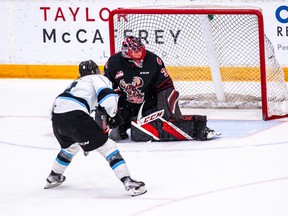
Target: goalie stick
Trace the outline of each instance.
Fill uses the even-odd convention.
[[[137,119],[137,123],[138,125],[142,125],[150,122],[160,118],[163,117],[164,113],[164,109],[154,112],[144,117],[142,115],[144,105],[145,101],[142,102],[144,103],[142,103],[140,108],[138,112]]]

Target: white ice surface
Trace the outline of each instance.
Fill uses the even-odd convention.
[[[36,80],[14,79],[0,79],[0,216],[77,216],[81,215],[86,216],[168,216],[172,215],[203,216],[288,216],[288,118],[265,122],[261,120],[261,114],[257,111],[236,111],[182,110],[186,114],[207,114],[209,120],[207,125],[223,133],[221,138],[205,142],[190,141],[186,142],[143,143],[121,142],[118,146],[129,167],[132,177],[145,182],[148,190],[147,194],[137,197],[132,197],[124,190],[123,186],[111,170],[104,158],[96,152],[92,152],[86,157],[80,153],[75,157],[65,173],[67,179],[65,183],[59,187],[44,191],[45,179],[50,171],[55,158],[59,150],[58,144],[52,133],[51,126],[48,116],[49,110],[54,98],[65,89],[71,80]]]

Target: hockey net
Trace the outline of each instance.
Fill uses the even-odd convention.
[[[109,22],[111,54],[120,51],[124,36],[132,35],[140,37],[148,50],[152,51],[162,58],[170,75],[174,81],[175,87],[180,93],[180,107],[205,108],[262,109],[263,120],[268,120],[288,116],[288,90],[283,71],[276,59],[273,47],[270,41],[264,33],[263,18],[261,10],[257,8],[213,7],[190,6],[186,7],[176,7],[115,9],[111,12]]]

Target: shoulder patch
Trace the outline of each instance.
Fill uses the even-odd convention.
[[[157,63],[160,65],[162,65],[162,61],[158,56],[157,58]]]
[[[121,71],[117,71],[116,76],[115,74],[115,79],[118,79],[124,76],[124,74],[122,70]]]

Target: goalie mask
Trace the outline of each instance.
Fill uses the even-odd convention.
[[[144,45],[141,41],[141,39],[133,36],[129,36],[125,38],[122,44],[122,48],[121,53],[122,51],[122,56],[125,58],[132,59],[129,61],[132,61],[137,67],[142,68],[143,66],[143,62],[146,55],[146,50]]]
[[[94,61],[90,60],[88,61],[82,61],[79,65],[79,71],[80,77],[82,77],[88,75],[96,74],[100,74],[100,72],[98,66]]]

